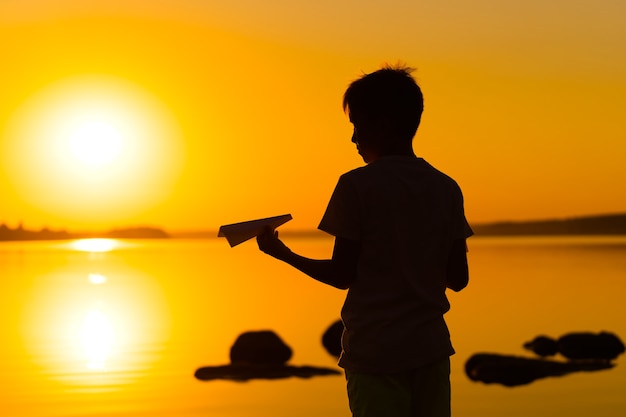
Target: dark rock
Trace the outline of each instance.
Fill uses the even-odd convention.
[[[292,349],[284,343],[275,332],[267,330],[262,331],[258,331],[242,333],[236,340],[230,351],[230,359],[232,364],[268,364],[273,365],[286,363],[292,356]]]
[[[601,332],[597,334],[585,332],[579,333],[571,333],[561,336],[557,341],[558,350],[561,355],[571,360],[602,360],[609,361],[615,359],[625,351],[625,347],[623,343],[615,334],[607,332]]]
[[[531,341],[524,343],[523,347],[529,350],[542,357],[551,356],[555,355],[558,351],[558,346],[556,341],[552,338],[545,336],[538,336]]]
[[[337,320],[325,331],[322,337],[322,344],[326,351],[332,356],[337,358],[341,355],[342,349],[341,341],[342,335],[344,328],[343,324],[341,320]]]
[[[609,361],[615,359],[625,351],[624,343],[614,334],[607,332],[601,332],[597,334],[589,332],[577,332],[565,334],[556,340],[546,336],[539,336],[531,341],[524,344],[524,347],[543,357],[550,356],[560,353],[564,357],[571,360],[600,360]]]
[[[195,378],[203,381],[220,380],[229,380],[237,382],[245,382],[254,379],[280,379],[292,377],[305,378],[310,378],[314,376],[339,375],[342,373],[336,369],[308,366],[297,366],[264,364],[246,365],[240,365],[233,364],[213,367],[202,367],[197,369],[194,374]]]
[[[241,334],[236,340],[230,351],[231,364],[216,366],[206,366],[198,368],[194,374],[195,378],[203,381],[220,380],[229,380],[239,382],[243,382],[254,379],[278,379],[291,377],[308,378],[315,376],[334,375],[341,375],[340,371],[336,369],[308,366],[293,366],[284,364],[292,357],[292,351],[273,331],[252,331]]]
[[[550,360],[528,358],[488,353],[478,353],[469,358],[465,365],[465,372],[471,380],[489,384],[495,383],[510,387],[528,384],[540,378],[563,376],[570,373],[582,371],[594,371],[613,368],[613,364],[603,361],[575,362],[562,362]]]

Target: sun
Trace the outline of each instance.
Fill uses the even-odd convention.
[[[77,162],[87,167],[99,167],[114,163],[116,159],[123,151],[124,143],[125,139],[123,134],[116,125],[105,117],[94,117],[94,118],[77,123],[69,137],[69,148],[73,157],[75,158]]]
[[[180,127],[172,112],[165,103],[136,84],[115,77],[90,75],[70,78],[58,82],[42,90],[23,105],[9,122],[3,142],[4,146],[0,158],[8,176],[21,198],[31,206],[57,219],[86,224],[120,222],[164,201],[172,191],[182,167],[184,153],[183,138]]]

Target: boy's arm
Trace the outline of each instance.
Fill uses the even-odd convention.
[[[261,251],[292,266],[316,280],[340,289],[347,289],[356,277],[357,263],[360,250],[360,246],[357,241],[337,237],[335,240],[332,259],[326,260],[319,260],[307,258],[292,252],[278,237],[278,232],[269,229],[257,237],[257,243]]]
[[[467,255],[467,248],[465,239],[458,239],[453,241],[448,261],[447,276],[446,286],[454,291],[458,292],[467,286],[469,278]]]

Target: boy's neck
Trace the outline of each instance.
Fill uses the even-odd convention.
[[[391,156],[410,156],[414,157],[416,156],[411,145],[409,145],[404,147],[384,149],[378,152],[377,157]]]

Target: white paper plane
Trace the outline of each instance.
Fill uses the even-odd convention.
[[[221,226],[218,233],[218,237],[225,237],[230,245],[232,247],[233,247],[262,233],[268,226],[274,229],[287,222],[292,219],[291,213],[278,216],[248,221]]]

